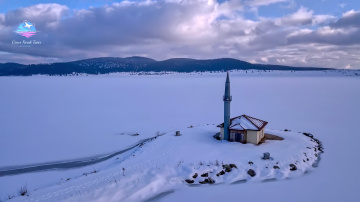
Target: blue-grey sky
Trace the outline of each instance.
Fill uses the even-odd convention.
[[[96,57],[113,57],[144,56],[159,60],[177,57],[186,57],[202,59],[227,57],[239,59],[254,63],[342,68],[360,69],[360,1],[356,0],[174,0],[129,0],[125,1],[117,0],[84,0],[74,1],[62,0],[58,1],[38,0],[0,0],[0,63],[9,62],[16,62],[25,64],[67,61]],[[24,20],[35,24],[38,33],[29,39],[16,35],[15,30]],[[23,48],[11,43],[13,41],[32,40],[41,41],[41,45]]]

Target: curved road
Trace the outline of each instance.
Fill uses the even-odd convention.
[[[95,158],[93,157],[83,160],[77,160],[66,162],[55,163],[26,166],[14,168],[7,170],[1,170],[0,173],[0,177],[11,175],[16,175],[26,173],[41,171],[45,171],[55,169],[66,169],[82,167],[102,162],[132,149],[142,144],[147,141],[148,141],[153,139],[157,137],[152,137],[140,141],[139,143],[126,149],[107,155],[103,157],[99,157]]]

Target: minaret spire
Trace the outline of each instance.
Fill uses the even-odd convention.
[[[230,103],[232,99],[232,97],[230,94],[230,85],[229,72],[227,72],[227,76],[225,84],[225,93],[223,97],[224,105],[224,135],[223,139],[225,140],[229,140],[230,134],[229,135],[230,117]]]

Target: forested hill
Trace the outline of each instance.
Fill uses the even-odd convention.
[[[161,61],[157,61],[149,58],[141,57],[129,57],[125,58],[109,57],[103,58],[95,58],[61,63],[39,64],[25,65],[14,63],[10,63],[0,64],[0,76],[7,76],[11,75],[18,76],[23,76],[40,74],[53,75],[64,75],[77,73],[94,74],[103,74],[117,72],[159,72],[163,71],[188,72],[220,71],[233,70],[235,69],[240,70],[247,70],[251,69],[260,70],[292,70],[296,71],[311,70],[328,70],[328,68],[304,67],[296,67],[276,65],[271,65],[253,64],[235,59],[227,58],[202,60],[183,58],[175,58]]]

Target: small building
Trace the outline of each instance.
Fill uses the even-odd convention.
[[[230,84],[229,71],[227,74],[225,85],[225,92],[223,97],[224,105],[224,123],[217,126],[220,127],[220,139],[223,140],[233,141],[245,143],[249,143],[258,144],[264,137],[264,131],[265,127],[268,123],[268,122],[252,117],[245,115],[238,116],[230,119],[230,104],[232,100],[232,97],[230,93]]]
[[[229,138],[226,140],[233,142],[249,143],[258,144],[265,136],[264,132],[265,128],[265,127],[268,123],[268,122],[249,116],[244,114],[240,116],[236,117],[230,119],[229,134]],[[217,127],[220,127],[220,139],[222,140],[226,139],[224,136],[224,123],[217,125]]]

